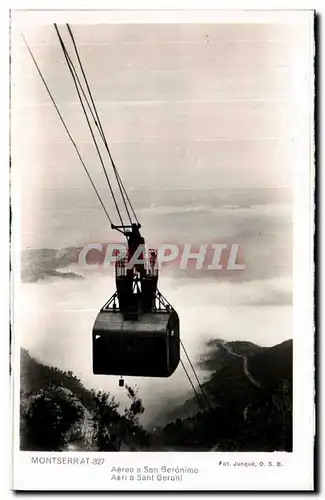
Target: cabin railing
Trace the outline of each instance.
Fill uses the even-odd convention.
[[[126,277],[129,270],[130,272],[132,269],[135,275],[143,265],[146,277],[154,277],[158,276],[158,264],[157,259],[158,253],[156,249],[149,249],[147,253],[143,258],[139,258],[137,263],[131,269],[128,265],[131,260],[128,255],[116,261],[115,264],[116,277]]]

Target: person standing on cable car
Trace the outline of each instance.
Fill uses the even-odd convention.
[[[141,253],[138,255],[136,260],[142,262],[135,264],[135,269],[142,274],[145,272],[144,259],[144,250],[145,240],[141,235],[139,230],[141,226],[140,224],[133,223],[131,227],[131,231],[126,231],[125,235],[127,238],[128,242],[129,260],[131,260],[133,256],[137,251],[140,245],[141,249]]]

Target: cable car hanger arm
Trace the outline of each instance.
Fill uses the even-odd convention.
[[[131,232],[135,225],[137,229],[141,229],[141,224],[139,223],[128,225],[116,225],[112,223],[111,224],[111,228],[112,230],[116,230],[124,234],[129,230],[130,230]]]

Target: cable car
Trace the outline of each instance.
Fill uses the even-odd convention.
[[[180,361],[180,348],[179,319],[178,314],[158,290],[157,285],[158,281],[157,252],[151,250],[149,259],[144,257],[144,240],[140,233],[140,225],[112,157],[85,72],[83,68],[71,27],[67,23],[67,29],[72,41],[80,72],[76,68],[70,56],[58,26],[53,24],[70,73],[98,155],[121,225],[114,225],[105,205],[93,181],[92,177],[68,128],[30,48],[25,40],[26,45],[41,79],[69,138],[76,151],[84,170],[113,229],[120,231],[127,238],[128,257],[116,262],[116,291],[100,311],[95,321],[92,332],[92,341],[93,373],[103,375],[123,375],[143,377],[168,377],[174,373]],[[112,184],[112,179],[107,172],[103,156],[98,145],[92,122],[93,121],[106,150],[123,204],[125,212],[131,224],[125,226]],[[141,251],[136,264],[131,263],[140,246]]]
[[[157,256],[157,251],[149,250],[150,258],[145,258],[142,252],[137,260],[138,264],[132,265],[131,260],[137,248],[136,242],[145,243],[138,230],[139,226],[133,226],[113,227],[123,231],[128,240],[128,256],[116,261],[115,268],[116,291],[100,311],[95,321],[92,334],[93,350],[93,374],[147,377],[169,377],[175,372],[180,360],[179,318],[177,313],[157,288],[158,277]]]

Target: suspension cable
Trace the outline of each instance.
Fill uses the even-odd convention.
[[[117,178],[118,178],[120,182],[126,198],[129,204],[134,217],[137,223],[139,224],[139,221],[132,205],[128,194],[122,181],[119,173],[117,169],[116,168],[116,172]]]
[[[79,78],[78,74],[68,53],[67,53],[73,70],[77,81],[81,90],[95,124],[98,130],[100,136],[109,155],[120,191],[128,217],[131,225],[132,221],[129,211],[125,198],[126,197],[130,205],[130,207],[137,222],[139,222],[137,218],[119,174],[113,161],[106,139],[103,128],[101,124],[97,110],[94,102],[90,88],[85,74],[83,68],[75,42],[71,31],[71,35],[73,43],[79,64],[87,86],[88,92],[90,98],[94,109],[92,109]],[[67,25],[68,29],[69,31],[69,25]]]
[[[187,358],[191,367],[197,382],[204,398],[207,404],[210,409],[212,408],[211,404],[204,390],[202,385],[199,380],[197,374],[193,365],[191,361],[183,343],[181,339],[180,338],[180,343]]]
[[[109,148],[103,128],[101,122],[94,100],[92,94],[81,60],[75,39],[73,33],[69,24],[66,24],[68,30],[73,43],[74,48],[87,88],[96,116],[97,122],[94,120],[101,134],[101,136],[107,151],[115,174],[126,209],[129,216],[130,217],[127,205],[125,201],[124,194],[129,204],[133,214],[138,223],[138,220],[132,205],[119,173],[117,169]]]
[[[197,399],[198,404],[200,408],[202,408],[201,401],[201,400],[190,377],[188,372],[182,360],[180,360],[183,368],[188,379],[192,387],[194,393]]]
[[[131,217],[129,211],[125,198],[126,197],[135,218],[138,223],[137,218],[120,176],[117,169],[107,142],[106,138],[101,122],[87,78],[81,60],[75,39],[73,33],[69,24],[66,24],[69,33],[72,41],[77,59],[85,82],[88,92],[97,120],[94,119],[96,125],[99,130],[102,139],[110,159],[116,178],[124,204],[126,210],[131,224],[132,222]]]
[[[204,398],[207,404],[210,409],[212,408],[212,406],[205,392],[201,383],[200,382],[195,369],[192,362],[191,361],[189,356],[183,343],[181,339],[180,340],[180,344],[184,352],[191,367],[197,382]],[[167,299],[165,298],[161,292],[160,291],[160,295],[167,304],[171,307],[172,307],[169,303]]]
[[[24,35],[21,35],[24,41],[35,66],[40,77],[54,106],[58,115],[69,138],[75,149],[83,167],[93,188],[104,211],[110,223],[112,224],[112,220],[109,215],[100,195],[83,160],[79,150],[76,143],[72,137],[65,122],[61,113],[49,88],[45,80],[41,71]]]
[[[64,43],[61,37],[60,33],[56,24],[54,24],[55,29],[57,33],[58,38],[70,72],[73,79],[74,83],[79,99],[81,105],[92,137],[95,146],[109,187],[120,221],[122,226],[124,226],[123,220],[117,203],[115,197],[109,178],[108,178],[104,163],[91,125],[89,119],[86,109],[79,90],[77,81],[74,74],[71,61]]]

